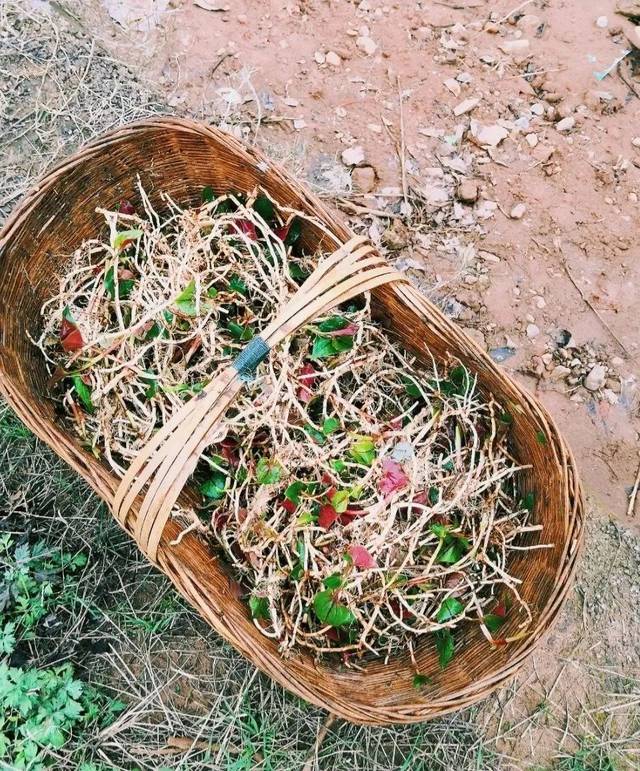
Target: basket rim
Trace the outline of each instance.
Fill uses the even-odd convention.
[[[218,616],[198,602],[193,584],[198,578],[190,571],[185,572],[183,586],[176,582],[175,574],[180,556],[187,549],[205,549],[196,537],[189,533],[172,555],[165,550],[159,555],[157,563],[178,589],[218,632],[255,665],[286,688],[309,701],[353,722],[376,724],[415,722],[444,714],[468,706],[489,694],[505,681],[513,676],[535,649],[555,618],[571,587],[584,534],[584,497],[573,454],[562,437],[553,418],[534,396],[498,367],[483,349],[414,287],[405,284],[386,288],[440,334],[445,332],[458,342],[462,351],[470,353],[499,379],[508,384],[511,391],[545,428],[548,442],[562,471],[565,509],[565,536],[563,552],[557,568],[552,592],[537,616],[535,628],[506,665],[437,700],[426,701],[416,692],[415,702],[401,705],[355,705],[352,699],[330,698],[318,689],[313,691],[303,683],[288,676],[284,658],[278,668],[248,641],[241,641]],[[352,235],[340,215],[255,149],[247,147],[234,137],[216,128],[192,120],[165,116],[157,116],[124,125],[98,136],[55,165],[30,188],[8,217],[0,233],[0,267],[6,250],[43,197],[65,174],[112,145],[134,138],[138,132],[172,129],[211,139],[228,146],[241,160],[277,177],[344,240]],[[46,425],[20,394],[11,373],[5,366],[4,356],[0,355],[0,391],[26,425],[79,473],[108,504],[120,480],[111,471],[97,474],[74,438],[59,424]],[[169,540],[176,534],[168,532]]]

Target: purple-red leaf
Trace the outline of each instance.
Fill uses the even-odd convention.
[[[258,240],[257,232],[255,226],[255,225],[251,220],[241,219],[234,222],[234,224],[239,231],[240,232],[248,236],[250,240],[254,241]]]
[[[377,563],[373,557],[365,547],[358,545],[351,544],[347,550],[352,559],[355,566],[359,568],[373,568],[377,567]]]
[[[129,200],[125,199],[121,199],[119,206],[119,212],[128,215],[134,215],[136,212],[135,208]]]
[[[354,323],[350,323],[340,329],[336,329],[322,334],[326,337],[340,337],[347,336],[352,337],[357,333],[358,329],[358,325]]]
[[[74,352],[79,350],[85,345],[80,331],[76,324],[66,318],[63,318],[60,329],[60,342],[65,352]]]
[[[328,529],[340,516],[331,504],[326,504],[321,507],[318,518],[318,524],[322,527]]]
[[[379,481],[379,490],[385,497],[389,497],[400,490],[404,489],[409,484],[409,480],[402,467],[397,461],[389,459],[385,459],[382,463],[383,474]]]
[[[316,381],[318,373],[314,368],[312,364],[308,363],[302,367],[297,375],[299,386],[297,390],[297,398],[304,404],[308,403],[312,399],[314,395],[312,390]]]

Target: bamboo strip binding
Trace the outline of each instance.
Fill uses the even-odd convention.
[[[113,512],[118,521],[130,531],[141,549],[151,561],[156,562],[160,540],[171,511],[188,479],[195,470],[199,459],[228,408],[242,387],[245,377],[235,364],[228,367],[199,394],[188,402],[159,430],[131,464],[115,494]],[[363,237],[354,237],[322,261],[259,337],[269,351],[304,324],[340,304],[366,291],[390,282],[403,283],[407,280],[388,264]],[[133,502],[148,484],[147,490],[134,523],[126,527]]]

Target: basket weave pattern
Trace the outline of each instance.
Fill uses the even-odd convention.
[[[350,721],[373,724],[401,723],[424,720],[466,706],[489,694],[518,670],[555,617],[571,585],[583,530],[583,499],[572,456],[545,408],[500,370],[478,346],[366,245],[353,237],[336,213],[256,152],[214,128],[176,118],[156,118],[114,130],[91,143],[52,170],[18,205],[0,235],[0,390],[24,423],[77,471],[108,504],[151,559],[212,627],[262,670],[294,693]],[[452,354],[477,376],[481,391],[492,394],[515,417],[511,430],[516,459],[531,466],[524,474],[524,487],[535,492],[534,521],[545,525],[540,540],[554,547],[524,553],[511,561],[510,573],[523,581],[520,591],[535,617],[523,638],[503,647],[490,647],[477,625],[466,626],[460,635],[456,656],[443,673],[439,669],[433,644],[427,637],[417,647],[415,656],[419,671],[431,677],[430,684],[418,691],[411,685],[415,668],[408,654],[395,657],[387,665],[378,661],[367,663],[365,672],[345,669],[335,662],[316,662],[308,652],[298,651],[285,660],[277,651],[277,642],[263,636],[255,627],[224,563],[192,533],[173,546],[181,527],[166,514],[179,494],[185,504],[196,500],[188,489],[181,491],[211,431],[243,383],[232,367],[211,383],[201,400],[191,400],[174,424],[166,426],[135,462],[123,482],[103,463],[81,447],[74,435],[58,420],[49,392],[46,365],[26,334],[38,332],[40,306],[50,294],[54,274],[64,269],[66,255],[102,228],[96,207],[113,205],[122,198],[135,199],[137,173],[154,206],[161,208],[161,191],[188,207],[198,205],[201,188],[210,184],[216,192],[249,191],[259,184],[276,200],[316,218],[330,232],[306,222],[301,235],[305,249],[332,252],[341,244],[334,262],[340,279],[295,295],[288,304],[304,299],[295,318],[284,311],[263,335],[271,347],[305,321],[342,300],[334,288],[354,278],[353,291],[371,288],[373,316],[394,334],[409,351],[426,361],[428,352],[441,362]],[[517,634],[519,618],[509,619],[503,628],[505,637]],[[361,277],[368,271],[379,271],[370,287]]]

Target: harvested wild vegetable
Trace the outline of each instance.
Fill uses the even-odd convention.
[[[454,631],[465,618],[480,625],[487,638],[501,644],[500,626],[515,616],[523,628],[532,617],[508,571],[511,554],[530,548],[525,534],[540,528],[527,522],[535,501],[519,492],[519,468],[509,450],[510,414],[478,390],[473,375],[458,362],[420,364],[371,319],[368,295],[306,325],[275,350],[232,406],[200,462],[193,481],[203,496],[200,512],[175,512],[220,546],[242,580],[252,617],[264,634],[278,640],[283,651],[302,645],[321,654],[339,651],[355,667],[357,655],[389,656],[431,633],[442,667],[456,654]],[[142,212],[122,201],[119,211],[103,211],[106,235],[84,243],[73,256],[56,295],[43,307],[44,327],[37,344],[48,359],[65,408],[84,442],[119,474],[169,416],[229,364],[248,341],[274,318],[279,307],[296,291],[320,256],[302,254],[298,240],[302,215],[279,206],[257,190],[247,198],[230,194],[216,198],[205,188],[202,207],[184,210],[167,197],[164,213],[157,213],[141,188]]]

